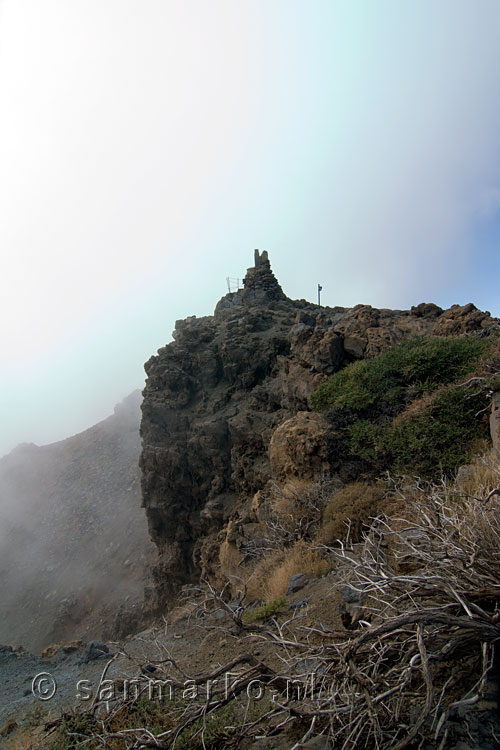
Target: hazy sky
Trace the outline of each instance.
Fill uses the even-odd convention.
[[[0,0],[0,455],[21,441],[45,442],[68,436],[107,415],[117,401],[143,382],[143,362],[169,339],[176,318],[208,314],[225,291],[225,277],[242,276],[253,259],[253,248],[267,249],[275,272],[288,296],[315,299],[317,282],[322,282],[324,304],[350,306],[360,302],[402,309],[426,300],[445,306],[471,301],[500,316],[500,2],[496,0],[202,0]]]

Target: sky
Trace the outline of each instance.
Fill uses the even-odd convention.
[[[267,249],[276,274],[287,296],[315,301],[317,284],[323,284],[322,303],[349,306],[361,303],[403,309],[427,300],[446,306],[469,302],[500,315],[500,2],[489,0],[127,0],[0,0],[0,456],[22,441],[42,444],[67,437],[105,417],[124,396],[144,383],[143,363],[170,339],[176,318],[209,314],[226,290],[226,276],[241,277],[253,262],[253,248]]]

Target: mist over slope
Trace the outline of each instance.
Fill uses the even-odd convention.
[[[46,446],[22,444],[0,460],[0,582],[2,593],[0,624],[0,642],[20,644],[31,650],[39,650],[52,642],[77,638],[109,637],[116,632],[122,634],[137,624],[148,568],[155,557],[141,501],[138,461],[140,450],[139,425],[141,393],[136,390],[116,407],[113,415],[82,433]]]

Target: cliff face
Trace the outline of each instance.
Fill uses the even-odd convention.
[[[409,311],[378,310],[363,304],[350,309],[321,307],[302,300],[288,300],[272,272],[267,253],[255,254],[255,265],[247,271],[243,289],[221,298],[212,316],[177,321],[172,343],[160,349],[146,364],[147,379],[142,408],[141,436],[144,444],[141,457],[143,501],[152,537],[159,550],[159,562],[154,574],[156,589],[152,607],[157,609],[184,583],[191,581],[210,566],[210,547],[237,524],[253,523],[247,512],[251,498],[273,478],[314,476],[335,469],[325,441],[326,426],[323,416],[311,413],[308,396],[321,381],[353,359],[375,356],[405,337],[428,334],[439,335],[478,331],[491,325],[490,314],[479,311],[473,305],[455,306],[445,311],[433,304],[422,304]]]

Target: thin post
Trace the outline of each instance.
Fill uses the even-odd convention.
[[[322,287],[319,283],[318,285],[318,306],[322,305],[321,304],[320,298],[322,289]]]

